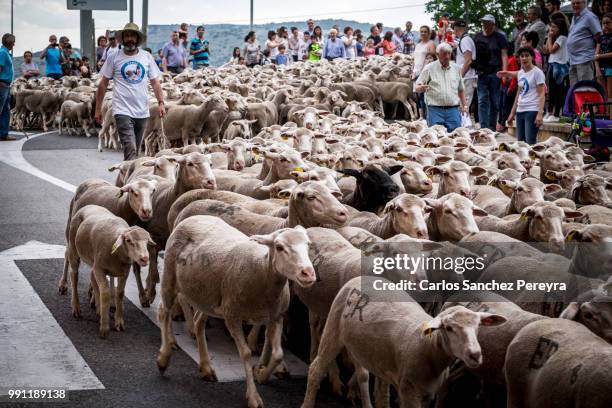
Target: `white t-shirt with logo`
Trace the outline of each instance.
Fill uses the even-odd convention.
[[[539,99],[537,89],[537,85],[545,85],[545,76],[542,70],[534,66],[530,71],[526,72],[522,69],[518,72],[518,103],[516,112],[528,112],[539,111]]]
[[[464,52],[471,51],[472,60],[476,60],[476,49],[475,44],[473,40],[469,35],[465,35],[460,41],[457,48],[456,59],[456,63],[462,71],[465,61],[464,56]],[[464,79],[470,79],[477,78],[476,71],[472,68],[465,73]]]
[[[160,77],[160,71],[151,54],[146,51],[139,49],[137,54],[129,56],[125,54],[123,48],[116,53],[111,55],[105,62],[101,69],[100,73],[105,77],[114,81],[113,86],[113,90],[112,107],[113,115],[126,115],[132,118],[149,118],[149,105],[147,87],[147,79],[150,80]]]

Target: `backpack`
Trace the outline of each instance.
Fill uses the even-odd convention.
[[[491,58],[491,54],[488,42],[483,36],[479,35],[474,38],[476,54],[476,59],[472,61],[471,67],[475,69],[478,74],[491,73],[493,68],[490,63]]]

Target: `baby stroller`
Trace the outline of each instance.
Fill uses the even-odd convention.
[[[612,106],[612,102],[607,102],[606,92],[602,85],[595,81],[579,81],[569,88],[563,110],[563,115],[573,118],[572,129],[568,141],[574,142],[578,147],[582,143],[588,143],[587,139],[590,139],[591,147],[587,152],[596,158],[597,161],[608,161],[610,154],[610,147],[612,147],[612,119],[608,111],[608,106]]]

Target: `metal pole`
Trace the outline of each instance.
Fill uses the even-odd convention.
[[[141,26],[142,31],[145,35],[146,36],[147,35],[148,27],[148,0],[143,0],[142,17],[142,28]],[[145,41],[145,45],[146,47],[146,43]]]
[[[253,24],[254,6],[254,0],[250,0],[250,31],[254,30],[253,29]]]
[[[96,59],[92,59],[95,50],[94,45],[95,42],[92,33],[94,28],[93,27],[92,10],[80,10],[80,31],[81,53],[82,56],[88,56],[90,59],[90,63]]]
[[[468,0],[464,0],[465,12],[465,20],[468,26],[468,32],[469,30],[470,19],[469,14],[469,9],[470,1]]]
[[[129,21],[131,24],[134,20],[134,13],[133,0],[129,0]]]

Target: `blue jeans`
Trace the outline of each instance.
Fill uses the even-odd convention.
[[[427,123],[430,127],[437,124],[445,126],[448,132],[451,132],[457,128],[461,126],[461,115],[458,107],[448,107],[448,108],[433,106],[428,106]]]
[[[530,111],[526,112],[520,112],[516,114],[516,123],[517,141],[523,141],[531,145],[535,144],[537,140],[538,129],[535,124],[535,120],[538,112],[536,111]]]
[[[480,124],[481,128],[488,128],[492,130],[495,130],[499,108],[499,98],[501,81],[494,72],[493,74],[484,74],[479,76],[477,85],[478,101],[478,111]]]
[[[10,112],[10,87],[8,84],[0,83],[0,137],[5,137],[9,134]]]

